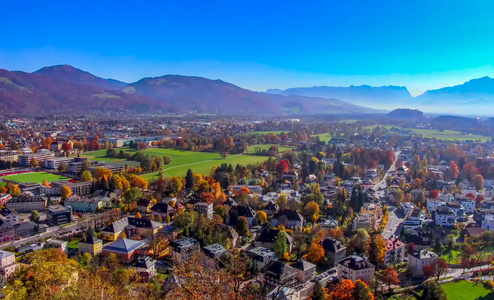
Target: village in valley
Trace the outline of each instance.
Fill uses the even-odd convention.
[[[489,137],[489,128],[479,123],[477,127],[448,138],[444,130],[426,122],[393,121],[388,119],[339,121],[321,118],[253,118],[234,116],[230,118],[194,115],[188,116],[113,117],[105,116],[4,120],[0,128],[0,266],[4,296],[10,299],[83,299],[79,296],[113,298],[142,297],[149,299],[439,299],[452,293],[475,293],[492,296],[494,267],[494,143]]]

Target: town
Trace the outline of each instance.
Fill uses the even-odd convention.
[[[480,293],[493,290],[494,224],[494,144],[480,125],[476,132],[458,133],[451,139],[429,124],[366,120],[351,122],[302,119],[236,117],[221,119],[197,116],[187,117],[153,117],[148,121],[127,117],[125,122],[104,115],[90,119],[6,119],[1,129],[0,162],[0,247],[3,294],[8,299],[47,298],[81,299],[82,294],[118,299],[139,296],[151,299],[336,299],[438,299],[459,289]]]

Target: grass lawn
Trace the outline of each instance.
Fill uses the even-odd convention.
[[[322,134],[318,134],[311,136],[314,138],[319,137],[320,141],[328,142],[329,141],[334,137],[337,137],[330,133],[324,133]],[[341,136],[337,138],[344,138],[344,137],[342,134]]]
[[[130,161],[122,158],[112,158],[106,157],[106,153],[107,151],[108,150],[104,149],[102,150],[92,151],[84,153],[80,156],[87,157],[91,160],[99,161],[111,164],[123,165],[138,166],[139,162],[134,161]],[[134,149],[126,147],[125,147],[115,149],[118,153],[122,150],[127,153],[133,154],[138,151]]]
[[[30,173],[26,173],[22,174],[10,175],[2,177],[4,179],[5,179],[20,183],[30,182],[41,183],[46,179],[49,182],[57,181],[62,180],[68,180],[72,179],[64,176],[58,175],[57,175],[45,172],[34,172]]]
[[[453,264],[460,264],[462,252],[457,250],[453,250],[449,251],[441,257],[444,258],[448,263]]]
[[[249,146],[247,152],[251,154],[252,154],[256,153],[257,149],[261,150],[268,150],[272,145],[266,144],[263,144],[259,145],[253,145]],[[286,151],[294,149],[291,147],[282,146],[274,145],[278,147],[279,154],[280,153],[282,153]]]
[[[0,181],[0,187],[5,187],[7,184],[8,183],[4,181]]]
[[[68,248],[78,249],[78,244],[79,240],[75,239],[77,240],[73,240],[69,242],[68,243]]]
[[[261,163],[265,161],[269,158],[265,156],[243,155],[228,155],[226,159],[222,159],[218,153],[206,153],[185,151],[195,155],[191,155],[187,157],[174,160],[172,157],[172,164],[165,166],[164,175],[169,177],[178,176],[184,177],[189,167],[193,172],[205,175],[209,175],[211,171],[212,167],[221,165],[222,163],[231,164],[234,168],[238,164],[244,165]],[[143,177],[151,181],[159,178],[159,172],[144,174]],[[212,154],[212,156],[205,157],[200,154]]]
[[[481,283],[477,284],[470,281],[461,281],[457,282],[452,282],[441,285],[445,291],[447,295],[449,300],[475,300],[473,299],[481,300],[494,299],[494,293],[485,288]]]
[[[283,132],[287,133],[291,131],[257,131],[248,133],[250,135],[260,135],[275,134],[279,135],[280,134]]]

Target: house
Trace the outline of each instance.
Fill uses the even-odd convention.
[[[18,266],[18,265],[15,260],[15,254],[11,252],[0,250],[0,272],[3,276],[4,280],[5,280],[17,270]]]
[[[373,280],[375,271],[375,266],[364,258],[354,255],[353,255],[341,260],[337,264],[337,269],[338,279],[340,282],[344,279],[355,281],[359,279],[369,284]]]
[[[149,213],[152,206],[154,206],[154,202],[149,199],[141,198],[137,203],[137,210],[141,213]]]
[[[115,254],[118,260],[122,262],[127,263],[134,259],[136,250],[144,246],[144,243],[140,241],[136,241],[124,238],[114,242],[108,244],[103,247],[102,252],[105,257],[108,257],[111,253]]]
[[[305,283],[306,282],[311,280],[315,278],[316,274],[316,265],[313,264],[304,260],[300,260],[290,266],[296,269],[297,269],[298,273],[297,277],[299,282]]]
[[[280,261],[272,261],[265,266],[264,275],[266,281],[269,285],[274,287],[282,285],[283,286],[289,286],[295,284],[297,281],[298,270],[289,265],[284,263]]]
[[[277,257],[273,251],[269,249],[262,247],[255,247],[257,248],[247,250],[246,253],[248,256],[252,258],[253,264],[254,273],[258,273],[263,270],[266,265],[270,262],[278,259],[277,258]]]
[[[165,219],[167,215],[169,215],[174,212],[174,210],[169,204],[165,203],[157,203],[152,206],[150,210],[151,213],[154,217],[159,216],[163,219]]]
[[[200,246],[198,241],[193,238],[188,237],[176,240],[170,243],[170,245],[172,248],[172,257],[177,263],[182,263],[190,258],[196,254],[200,252]]]
[[[433,252],[426,250],[421,250],[414,253],[408,253],[407,270],[412,273],[413,277],[418,277],[423,275],[423,268],[427,265],[431,265],[439,256]]]
[[[86,237],[80,240],[78,244],[78,249],[79,253],[83,254],[84,253],[89,253],[93,256],[98,254],[102,252],[102,240],[99,239],[92,236],[86,236]]]
[[[70,207],[74,211],[85,213],[95,213],[102,209],[108,206],[109,198],[106,198],[106,201],[102,200],[105,198],[95,197],[82,197],[78,195],[73,195],[64,200],[64,206],[68,208]]]
[[[221,257],[227,250],[221,245],[216,243],[205,247],[201,250],[203,250],[206,266],[211,267],[209,268],[214,268],[218,267],[218,263]]]
[[[372,231],[376,229],[376,224],[375,219],[371,218],[373,217],[369,215],[359,215],[354,219],[353,224],[353,229],[356,230],[363,228],[367,230],[368,231]]]
[[[322,228],[330,230],[332,229],[336,229],[338,226],[338,221],[334,220],[334,219],[330,217],[326,219],[322,218],[321,218],[317,220],[317,224]]]
[[[397,263],[402,261],[405,257],[405,244],[396,237],[394,236],[393,236],[387,240],[386,250],[385,257],[385,265],[388,265]]]
[[[44,211],[46,208],[46,199],[40,196],[39,195],[35,196],[29,193],[23,193],[22,195],[17,197],[13,197],[11,200],[7,202],[6,206],[10,211],[25,212],[30,213],[34,210],[40,211]]]
[[[484,228],[489,231],[494,230],[494,214],[486,214],[484,217],[483,221],[482,219],[482,223],[481,227]]]
[[[267,214],[265,215],[269,216],[273,215],[277,213],[279,209],[279,207],[274,201],[270,201],[261,209]]]
[[[236,224],[238,218],[243,217],[247,218],[250,227],[251,225],[252,227],[252,223],[255,218],[256,214],[256,213],[250,206],[242,205],[238,205],[234,207],[233,207],[230,212],[230,224]]]
[[[228,187],[228,191],[233,192],[231,193],[235,194],[241,189],[245,187],[245,188],[249,189],[250,193],[253,194],[257,194],[262,195],[262,193],[263,191],[261,186],[257,185],[231,185]]]
[[[72,215],[71,210],[61,205],[52,205],[47,208],[46,217],[47,222],[52,226],[57,226],[70,223],[72,218]]]
[[[422,226],[425,220],[425,212],[420,208],[413,208],[412,210],[407,213],[403,222],[403,228],[410,230],[418,228]]]
[[[418,249],[423,249],[430,248],[432,239],[431,238],[431,233],[429,230],[421,228],[417,228],[417,229],[410,230],[408,235],[406,235],[407,243],[412,243],[416,245]]]
[[[0,243],[3,243],[13,241],[15,238],[15,231],[14,226],[7,222],[2,220],[0,220]]]
[[[331,266],[335,266],[337,262],[341,260],[346,257],[346,249],[347,249],[339,240],[331,238],[325,238],[325,239],[321,241],[321,246],[322,245],[325,251],[325,255],[328,259],[328,263],[329,262]]]
[[[48,239],[45,243],[45,248],[54,248],[59,249],[66,253],[68,248],[68,244],[67,241],[58,240],[54,239]]]
[[[15,235],[22,238],[31,236],[35,234],[38,230],[38,225],[35,223],[31,221],[23,223],[22,223],[15,226]]]
[[[29,218],[20,214],[14,210],[11,210],[7,208],[4,208],[0,210],[0,219],[6,221],[12,225],[16,225],[25,222],[29,221]]]
[[[128,220],[127,218],[123,218],[121,219],[116,221],[106,227],[100,232],[104,239],[111,241],[114,241],[124,236],[125,234],[125,228],[128,224]]]
[[[456,216],[455,214],[449,207],[445,206],[440,206],[433,212],[435,224],[438,226],[455,226],[457,222]]]
[[[152,257],[141,257],[143,258],[139,258],[128,268],[135,270],[144,281],[148,281],[151,278],[157,275],[156,265],[157,261],[156,260],[151,258]]]
[[[277,236],[280,231],[280,230],[276,229],[273,229],[265,228],[260,234],[258,238],[255,242],[255,247],[264,247],[269,249],[274,250],[274,246]],[[289,252],[291,253],[293,246],[293,238],[288,234],[286,234],[286,236],[288,251]]]
[[[297,210],[287,209],[283,209],[278,211],[274,216],[273,214],[272,223],[275,227],[281,225],[279,224],[283,224],[286,228],[294,227],[292,228],[301,227],[302,227],[304,223],[304,219]]]
[[[205,215],[203,216],[207,219],[212,219],[214,214],[213,205],[213,203],[201,202],[199,202],[194,205],[194,211],[195,211],[200,215]]]
[[[156,234],[159,230],[161,228],[165,225],[164,224],[157,222],[151,220],[131,217],[127,217],[128,222],[128,226],[134,226],[135,228],[135,233],[145,237],[149,237]],[[132,234],[133,233],[129,232],[128,236],[131,236]],[[129,229],[129,227],[126,228]]]

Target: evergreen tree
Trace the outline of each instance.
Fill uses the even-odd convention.
[[[193,174],[191,170],[192,169],[188,169],[185,179],[186,181],[186,186],[185,186],[187,190],[191,190],[194,186],[194,181]]]
[[[276,238],[274,246],[274,251],[276,255],[277,255],[279,259],[282,259],[284,255],[287,251],[288,250],[287,241],[287,235],[285,231],[284,230],[280,230]]]
[[[318,280],[316,280],[316,283],[315,283],[313,292],[311,296],[311,299],[314,300],[324,300],[325,298],[325,296],[324,291],[322,286]]]

